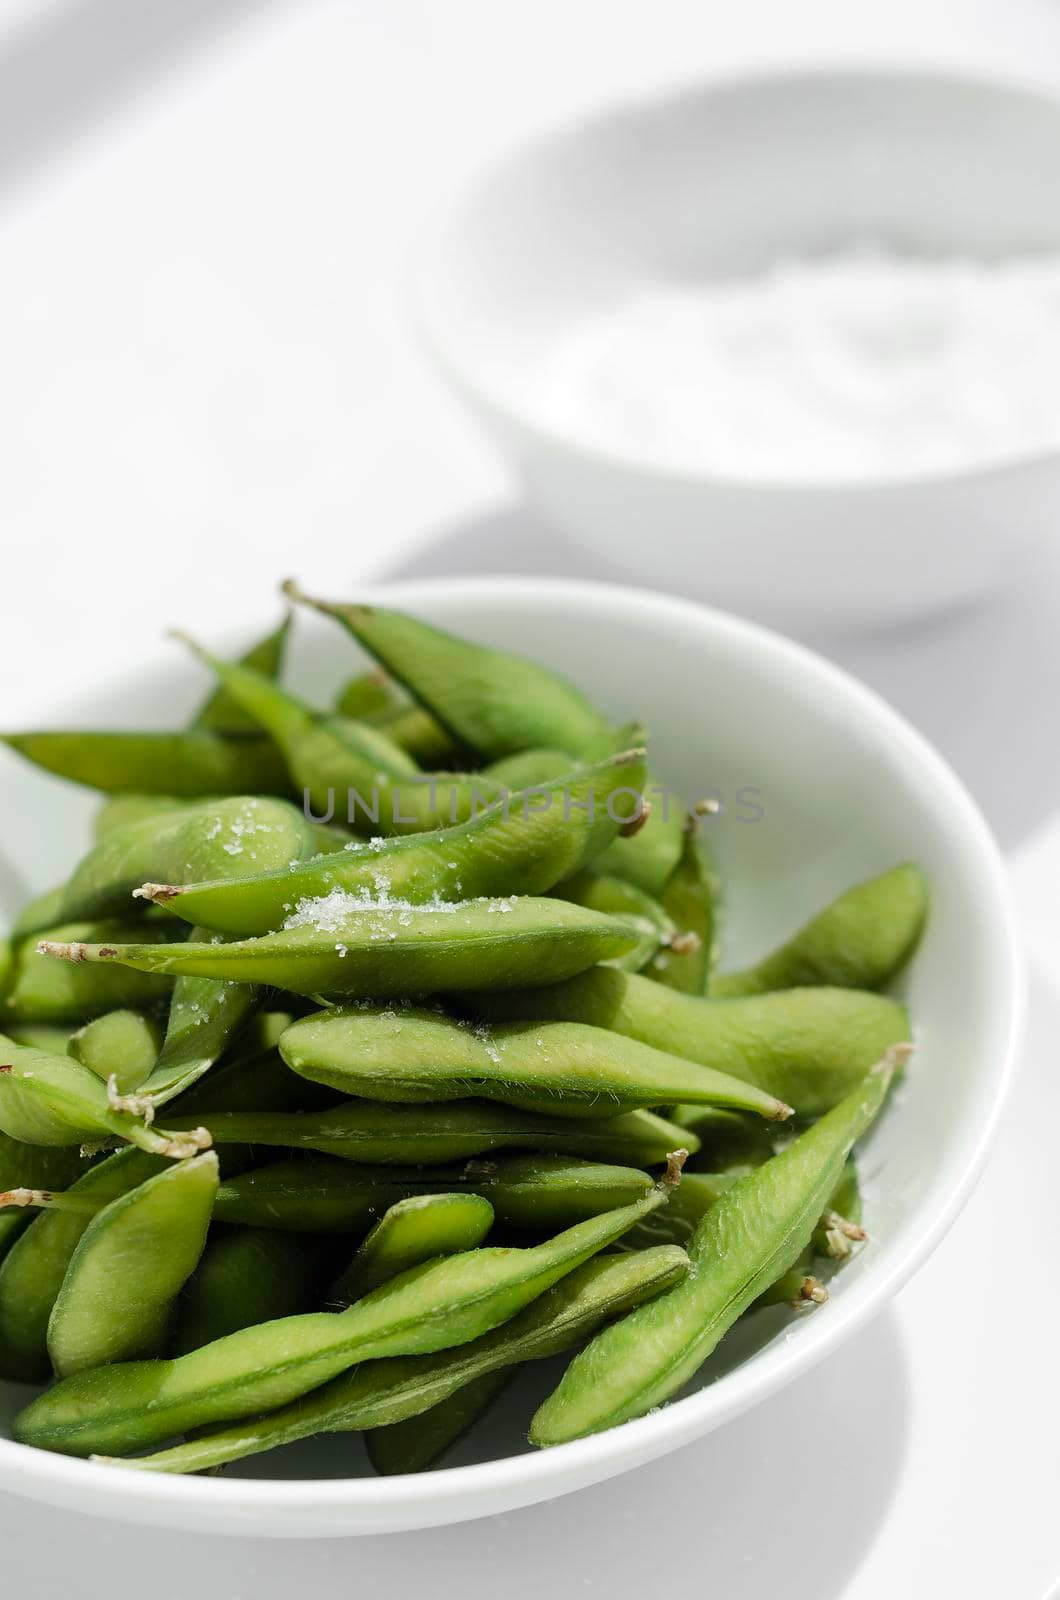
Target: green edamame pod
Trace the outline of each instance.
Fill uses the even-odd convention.
[[[613,958],[611,963],[623,970],[638,971],[648,966],[661,947],[669,947],[678,930],[659,902],[626,880],[609,875],[584,871],[556,886],[555,895],[602,913],[623,917],[639,930],[640,937],[636,946],[624,956]]]
[[[389,1476],[415,1473],[429,1469],[462,1438],[487,1411],[515,1373],[512,1368],[499,1368],[482,1374],[423,1412],[395,1423],[367,1430],[364,1444],[370,1461],[377,1474]]]
[[[488,1200],[474,1193],[438,1193],[405,1198],[392,1204],[361,1243],[349,1264],[336,1280],[328,1296],[330,1307],[337,1309],[350,1304],[397,1275],[424,1262],[472,1249],[482,1245],[494,1221],[494,1211]]]
[[[720,997],[753,994],[808,985],[825,985],[862,989],[878,989],[890,983],[908,963],[921,937],[928,909],[928,888],[923,874],[913,864],[903,864],[852,888],[831,903],[784,944],[756,966],[716,977],[710,991]]]
[[[627,925],[565,902],[530,897],[420,906],[359,900],[338,890],[321,900],[303,905],[281,932],[229,943],[125,944],[41,943],[41,952],[70,962],[115,963],[148,972],[273,985],[307,997],[397,997],[465,988],[472,982],[479,988],[525,983],[546,984],[579,972],[630,947],[636,938]]]
[[[604,1028],[753,1083],[810,1117],[826,1112],[842,1098],[889,1046],[909,1038],[910,1026],[905,1007],[887,996],[838,988],[808,988],[723,1000],[680,994],[640,976],[600,967],[558,985],[468,998],[476,1013],[491,1018],[573,1020]]]
[[[439,1164],[507,1148],[544,1151],[647,1166],[660,1162],[673,1148],[695,1149],[695,1136],[644,1110],[594,1119],[552,1118],[485,1102],[455,1101],[439,1105],[390,1105],[354,1099],[320,1113],[219,1113],[209,1117],[209,1134],[216,1144],[253,1144],[330,1154],[366,1164],[393,1165]],[[190,1140],[202,1135],[195,1118],[169,1118],[173,1128],[166,1137],[170,1143],[184,1135]]]
[[[665,949],[660,950],[647,966],[646,975],[665,986],[686,993],[701,995],[706,993],[711,969],[715,939],[714,912],[717,879],[699,835],[697,819],[691,818],[687,821],[681,857],[660,894],[659,902],[676,931]]]
[[[14,1170],[0,1165],[0,1176],[7,1177],[24,1205],[43,1206],[0,1266],[0,1376],[31,1382],[46,1376],[49,1369],[46,1341],[48,1320],[76,1245],[92,1217],[110,1202],[165,1168],[166,1159],[128,1146],[86,1171],[85,1162],[68,1150],[16,1145],[22,1161]],[[235,1110],[250,1106],[293,1111],[305,1108],[307,1084],[288,1070],[271,1045],[291,1020],[266,1014],[260,1020],[260,1049],[224,1065],[181,1097],[181,1106],[201,1116],[219,1107]],[[219,1153],[219,1168],[227,1184],[239,1184],[238,1174],[256,1159],[252,1152],[231,1144]],[[305,1218],[312,1198],[293,1196],[290,1203],[301,1219],[295,1225],[312,1232],[312,1221]],[[10,1220],[23,1227],[31,1212],[0,1209],[0,1241]],[[635,1197],[627,1185],[613,1205]],[[306,1260],[314,1259],[312,1248],[301,1251]],[[600,1183],[592,1185],[594,1192],[608,1193]],[[344,1162],[333,1163],[344,1171],[350,1170]]]
[[[337,619],[380,664],[464,746],[492,760],[534,748],[555,747],[577,755],[609,738],[610,724],[575,687],[535,662],[463,640],[407,615],[373,606],[335,604],[309,598],[290,582],[283,587],[290,598]]]
[[[69,1053],[105,1083],[112,1082],[118,1095],[129,1094],[151,1074],[161,1048],[162,1032],[156,1020],[139,1012],[120,1009],[105,1014],[88,1023],[72,1035],[69,1044]]]
[[[552,1116],[597,1117],[684,1100],[751,1111],[772,1120],[784,1120],[792,1109],[750,1084],[590,1026],[574,1023],[520,1023],[473,1028],[430,1011],[364,1009],[322,1011],[295,1022],[281,1039],[280,1052],[294,1072],[349,1094],[400,1103],[442,1102],[476,1095]]]
[[[201,659],[214,670],[231,695],[266,729],[283,753],[293,787],[304,796],[314,815],[329,821],[339,805],[339,814],[353,826],[368,822],[380,834],[403,834],[457,823],[479,813],[499,795],[499,786],[482,775],[448,774],[422,775],[412,758],[381,729],[318,713],[250,668],[225,663],[187,640]]]
[[[108,794],[128,792],[192,798],[214,795],[287,794],[290,788],[286,765],[270,738],[196,730],[168,732],[96,731],[73,730],[68,732],[37,731],[0,736],[0,740],[35,765],[58,776]]]
[[[357,1367],[292,1405],[166,1451],[121,1464],[149,1470],[198,1471],[318,1433],[390,1427],[409,1417],[418,1417],[488,1374],[510,1371],[514,1365],[559,1354],[577,1344],[606,1321],[678,1285],[689,1266],[684,1252],[670,1247],[630,1256],[597,1256],[572,1270],[509,1321],[461,1347],[430,1355],[390,1358]]]
[[[336,1157],[309,1155],[280,1161],[222,1180],[215,1205],[215,1217],[224,1222],[299,1232],[353,1234],[362,1231],[393,1203],[410,1195],[456,1191],[486,1195],[498,1221],[510,1227],[541,1232],[562,1228],[633,1202],[651,1190],[652,1180],[640,1169],[558,1155],[539,1154],[470,1160],[459,1166],[400,1168],[362,1167]]]
[[[319,1244],[296,1235],[255,1228],[242,1228],[216,1231],[213,1227],[201,1259],[180,1293],[176,1306],[176,1322],[170,1346],[172,1355],[182,1355],[244,1328],[311,1309],[325,1259]]]
[[[853,1145],[869,1127],[883,1104],[894,1070],[886,1060],[843,1101],[776,1157],[739,1180],[709,1208],[690,1240],[691,1273],[660,1306],[641,1308],[600,1334],[575,1358],[555,1391],[538,1410],[531,1425],[530,1440],[537,1445],[556,1445],[640,1416],[674,1396],[695,1373],[743,1311],[800,1258]]]
[[[285,801],[242,796],[201,802],[109,830],[75,869],[63,893],[63,917],[68,920],[103,915],[126,908],[134,890],[147,879],[181,879],[232,876],[239,870],[267,871],[306,859],[313,851],[313,840],[306,817]]]
[[[334,701],[334,713],[348,720],[367,721],[382,720],[390,713],[403,711],[410,704],[389,677],[379,669],[372,669],[350,679],[341,687]]]
[[[63,1194],[51,1193],[64,1187],[62,1182],[32,1184],[27,1187],[34,1200],[57,1202],[35,1215],[27,1210],[20,1215],[30,1222],[0,1266],[0,1376],[14,1381],[37,1382],[48,1376],[50,1367],[47,1345],[48,1323],[75,1250],[91,1220],[108,1204],[166,1168],[165,1159],[128,1147],[85,1171],[67,1173],[64,1181],[73,1185]],[[72,1161],[71,1152],[39,1150],[38,1155]],[[0,1210],[0,1231],[8,1213]]]
[[[338,854],[315,858],[288,871],[185,885],[145,884],[141,893],[186,920],[232,935],[257,935],[277,930],[302,905],[337,891],[379,899],[391,896],[420,904],[437,899],[457,901],[500,893],[541,894],[597,856],[626,822],[644,779],[644,750],[634,749],[587,767],[532,795],[515,796],[467,822],[429,834],[357,843]]]
[[[174,1135],[147,1125],[113,1104],[107,1088],[91,1070],[72,1058],[17,1045],[0,1034],[0,1131],[29,1145],[66,1146],[116,1138],[132,1143],[149,1152],[181,1160],[209,1146],[209,1137],[201,1127]]]
[[[138,1084],[139,1095],[156,1109],[190,1087],[212,1067],[250,1017],[258,1002],[258,994],[253,986],[204,977],[182,976],[175,982],[162,1048],[149,1073]],[[206,930],[193,929],[189,937],[193,943],[212,938]]]
[[[226,733],[259,733],[257,724],[225,689],[222,684],[212,691],[191,722],[190,727],[211,729]],[[281,676],[292,620],[292,613],[288,610],[277,628],[263,637],[239,658],[239,663],[260,673],[273,681]]]
[[[172,1165],[114,1200],[92,1218],[77,1245],[48,1323],[48,1349],[55,1372],[63,1377],[114,1362],[157,1354],[165,1348],[178,1294],[201,1257],[218,1179],[217,1156],[207,1153]]]
[[[123,1363],[72,1375],[29,1405],[15,1419],[13,1433],[21,1442],[77,1455],[136,1450],[209,1423],[229,1421],[285,1405],[358,1363],[399,1355],[423,1354],[467,1343],[507,1321],[563,1277],[608,1246],[650,1211],[665,1203],[677,1175],[668,1178],[635,1204],[581,1223],[542,1244],[524,1249],[484,1248],[426,1263],[388,1282],[345,1311],[283,1318],[232,1334],[199,1350],[172,1360]]]
[[[172,990],[172,981],[162,975],[113,967],[87,967],[55,962],[40,955],[37,938],[24,939],[16,946],[14,980],[0,1008],[0,1021],[27,1024],[82,1023],[119,1008],[143,1010],[162,1003]],[[59,943],[163,939],[168,930],[164,921],[122,922],[107,920],[100,922],[77,922],[46,928],[44,936]]]
[[[368,720],[411,757],[425,770],[457,770],[462,754],[456,742],[425,708],[407,702]]]

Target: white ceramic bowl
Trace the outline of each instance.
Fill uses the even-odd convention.
[[[1003,869],[985,823],[956,778],[922,738],[875,696],[823,660],[757,627],[687,602],[601,585],[476,579],[404,585],[386,592],[393,602],[483,641],[533,654],[578,681],[619,720],[638,714],[652,727],[656,769],[683,792],[712,792],[733,808],[711,823],[727,886],[725,962],[738,962],[769,943],[844,886],[906,857],[922,862],[934,887],[930,925],[906,987],[920,1045],[911,1070],[864,1151],[870,1245],[837,1278],[828,1304],[803,1317],[761,1312],[733,1331],[687,1397],[618,1430],[543,1453],[528,1452],[524,1431],[533,1403],[556,1374],[528,1369],[490,1425],[466,1447],[466,1464],[411,1478],[371,1479],[355,1439],[342,1436],[250,1462],[221,1479],[147,1476],[32,1450],[0,1436],[0,1488],[100,1515],[173,1527],[279,1536],[345,1534],[412,1528],[481,1516],[565,1493],[656,1457],[753,1407],[831,1352],[885,1304],[940,1240],[965,1200],[986,1153],[1010,1072],[1020,1007],[1018,968]],[[34,888],[57,881],[78,853],[92,801],[10,759],[4,763],[1,839]],[[54,707],[54,723],[149,725],[188,713],[205,686],[195,667],[172,648],[148,663],[135,684],[112,684]],[[347,636],[313,618],[300,619],[291,680],[321,697],[356,666]],[[759,790],[760,822],[736,821],[738,790]],[[27,1394],[0,1386],[0,1434]],[[242,639],[212,641],[234,651]]]
[[[541,351],[578,323],[645,281],[697,282],[752,273],[779,259],[823,253],[866,238],[909,251],[990,257],[1060,248],[1060,102],[995,83],[912,71],[797,72],[705,86],[661,102],[635,105],[546,139],[490,171],[427,236],[413,279],[418,320],[441,368],[514,464],[537,507],[616,567],[657,587],[708,599],[769,621],[854,627],[908,617],[964,602],[1002,583],[1034,541],[1054,529],[1060,509],[1060,451],[982,470],[850,484],[758,482],[654,466],[579,440],[549,416],[539,397]]]

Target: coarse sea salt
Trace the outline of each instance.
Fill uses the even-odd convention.
[[[428,903],[418,904],[390,896],[386,880],[381,880],[375,894],[370,889],[355,893],[335,887],[325,895],[300,899],[284,920],[284,930],[309,927],[323,934],[341,933],[352,916],[369,913],[396,913],[396,919],[402,927],[410,927],[413,916],[426,913],[454,913],[462,903],[442,901],[436,894]],[[378,929],[369,936],[374,939],[397,939],[397,933],[389,929]]]
[[[1060,447],[1060,257],[1041,255],[987,261],[911,255],[866,245],[806,260],[781,261],[758,276],[693,284],[688,280],[647,282],[594,317],[583,319],[542,350],[535,395],[541,417],[587,443],[661,468],[767,481],[843,481],[920,476],[998,464]]]

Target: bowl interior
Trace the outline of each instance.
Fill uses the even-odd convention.
[[[699,88],[682,96],[616,113],[552,136],[496,168],[468,194],[437,232],[418,277],[419,296],[430,337],[455,366],[508,401],[523,396],[543,345],[588,312],[598,312],[642,280],[699,281],[754,272],[782,255],[820,253],[857,240],[883,241],[895,248],[988,257],[1056,248],[1060,234],[1060,103],[1017,88],[925,72],[794,73]]]
[[[476,1431],[457,1461],[504,1462],[507,1504],[558,1492],[566,1459],[585,1462],[585,1482],[698,1433],[760,1396],[826,1349],[884,1298],[936,1240],[963,1197],[997,1109],[1012,1041],[1016,1004],[1012,943],[1000,868],[989,834],[952,774],[895,713],[826,663],[750,625],[674,600],[616,589],[537,582],[472,580],[401,587],[390,598],[480,640],[532,654],[575,679],[620,721],[638,715],[650,726],[657,773],[686,796],[713,795],[723,809],[708,825],[725,880],[724,964],[764,950],[840,889],[901,859],[915,858],[931,876],[934,900],[929,929],[906,986],[919,1046],[913,1065],[864,1153],[870,1245],[835,1281],[829,1305],[803,1318],[773,1311],[748,1317],[703,1371],[692,1396],[637,1424],[579,1445],[518,1461],[531,1406],[555,1374],[536,1370],[516,1380],[488,1427]],[[44,888],[67,873],[86,842],[92,799],[3,755],[0,895],[9,918],[23,894]],[[54,725],[152,725],[181,719],[207,687],[197,668],[172,647],[131,684],[113,684],[54,707]],[[359,665],[353,646],[339,630],[299,616],[290,681],[323,701]],[[367,1470],[357,1440],[339,1436],[230,1469],[250,1477],[355,1477]],[[206,1497],[225,1483],[150,1481],[155,1501],[171,1492]],[[0,1434],[28,1392],[0,1386]],[[407,1499],[406,1520],[416,1521],[414,1486],[382,1485]],[[115,1501],[127,1507],[145,1480],[128,1477]],[[0,1441],[0,1470],[30,1455]],[[56,1463],[56,1471],[93,1472],[85,1463]],[[235,652],[241,639],[211,641]]]

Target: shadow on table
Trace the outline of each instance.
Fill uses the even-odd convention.
[[[1060,598],[1060,554],[1049,552],[1007,592],[986,604],[912,626],[843,636],[803,634],[801,641],[822,652],[880,692],[933,741],[971,788],[1006,848],[1018,843],[1055,810],[1060,787],[1060,740],[1044,736],[1043,709],[1060,701],[1060,638],[1055,621]],[[630,583],[628,573],[593,559],[522,506],[506,506],[442,531],[380,574],[386,578],[494,574],[580,578]],[[709,603],[709,580],[705,575],[701,599]],[[663,578],[651,588],[666,589]]]
[[[614,1597],[674,1593],[752,1600],[775,1594],[790,1600],[839,1600],[869,1550],[884,1519],[902,1467],[910,1406],[906,1361],[895,1317],[888,1312],[823,1365],[742,1419],[666,1458],[605,1484],[542,1505],[469,1524],[370,1539],[263,1543],[251,1539],[177,1535],[100,1522],[15,1500],[0,1499],[0,1525],[5,1531],[5,1565],[15,1587],[23,1562],[41,1594],[68,1568],[71,1541],[83,1570],[107,1570],[110,1600],[139,1600],[148,1569],[153,1600],[226,1600],[245,1595],[323,1600],[349,1594],[394,1596],[396,1600],[536,1600],[543,1594],[567,1600],[598,1589]]]
[[[109,117],[131,96],[142,93],[224,29],[274,4],[277,0],[69,0],[43,7],[0,40],[0,199],[95,124]]]

